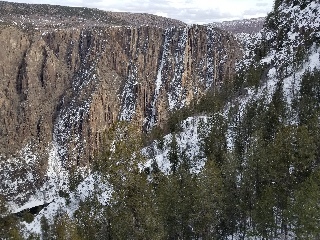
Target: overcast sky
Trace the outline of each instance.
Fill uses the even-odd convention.
[[[268,12],[270,12],[272,8],[274,0],[42,0],[41,3],[48,4],[52,4],[72,6],[81,6],[94,8],[98,8],[103,10],[114,11],[139,12],[149,13],[171,18],[177,19],[189,24],[194,23],[198,23],[200,24],[220,21],[251,18],[266,16]],[[15,2],[39,3],[39,0],[18,0]]]

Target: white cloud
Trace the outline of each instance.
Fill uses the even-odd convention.
[[[190,24],[193,23],[208,23],[218,21],[238,19],[265,16],[271,11],[274,0],[225,0],[219,1],[197,0],[118,0],[93,0],[89,1],[85,0],[43,0],[41,3],[74,6],[82,6],[101,9],[111,11],[142,12],[144,12],[177,19]],[[17,0],[19,2],[40,3],[37,0]]]

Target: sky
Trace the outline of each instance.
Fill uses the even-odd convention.
[[[194,24],[192,23],[202,24],[214,22],[218,22],[232,20],[253,18],[266,16],[272,9],[274,0],[42,0],[41,3],[45,4],[49,4],[95,8],[110,11],[149,13],[162,16],[180,20],[188,24]],[[10,0],[10,1],[30,3],[39,3],[39,0]]]

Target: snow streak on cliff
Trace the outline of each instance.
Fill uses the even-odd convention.
[[[92,96],[98,86],[99,82],[97,67],[101,55],[105,54],[105,41],[93,41],[97,36],[95,35],[101,36],[101,32],[90,30],[81,30],[78,42],[79,60],[80,64],[74,73],[71,82],[71,88],[69,89],[69,93],[62,96],[57,108],[57,116],[54,122],[52,139],[53,137],[53,143],[59,148],[57,152],[62,165],[66,168],[69,168],[75,165],[79,166],[84,164],[79,162],[83,158],[85,150],[87,147],[88,136],[84,133],[89,114],[90,109],[92,106]]]

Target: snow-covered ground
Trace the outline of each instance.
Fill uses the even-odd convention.
[[[22,206],[16,206],[12,208],[12,212],[19,212],[26,209],[41,205],[48,204],[35,216],[34,220],[30,223],[23,222],[23,231],[26,237],[32,233],[41,234],[41,219],[43,216],[47,219],[49,223],[53,223],[54,217],[61,211],[66,212],[71,219],[82,201],[96,198],[103,205],[108,204],[112,194],[112,187],[103,176],[98,173],[87,173],[87,175],[77,186],[75,190],[69,191],[69,173],[63,167],[60,162],[59,157],[56,152],[57,148],[52,147],[50,156],[48,172],[47,171],[48,180],[45,185]],[[198,173],[202,169],[205,163],[205,159],[201,150],[201,142],[208,132],[210,124],[210,117],[204,116],[198,116],[188,118],[181,123],[181,132],[175,134],[179,154],[184,153],[189,159],[193,159],[191,172]],[[168,155],[173,134],[168,134],[163,139],[163,146],[159,148],[159,141],[156,141],[147,148],[142,149],[142,153],[149,158],[146,163],[141,163],[141,168],[150,167],[153,160],[156,160],[161,171],[166,174],[170,174],[170,163]],[[84,168],[82,175],[85,175],[86,170]],[[60,192],[64,192],[64,196],[61,196]]]
[[[53,198],[48,206],[44,208],[35,216],[34,220],[30,223],[23,222],[23,230],[26,236],[32,233],[41,234],[41,218],[44,216],[47,220],[52,225],[55,215],[61,211],[66,212],[71,219],[74,213],[79,207],[80,203],[88,199],[93,199],[96,197],[100,203],[100,204],[105,205],[109,202],[112,192],[112,188],[100,174],[94,173],[91,174],[82,181],[75,190],[71,192],[67,189],[66,192],[69,197],[61,196],[58,195]],[[31,207],[35,204],[42,205],[42,202],[38,202],[34,201],[25,206]]]
[[[244,56],[242,60],[238,62],[237,67],[238,72],[242,71],[246,72],[250,66],[269,66],[267,76],[262,85],[257,88],[255,87],[246,88],[246,95],[235,100],[235,102],[240,103],[240,114],[241,116],[248,102],[257,100],[263,97],[266,99],[266,103],[270,102],[276,88],[278,82],[282,82],[284,96],[289,108],[295,95],[298,94],[302,77],[306,71],[311,71],[315,68],[320,69],[320,47],[314,43],[310,46],[306,45],[307,39],[320,36],[320,3],[317,1],[313,1],[303,9],[298,5],[282,3],[279,8],[278,30],[275,31],[265,27],[259,33],[253,34],[237,34],[236,37],[243,42],[244,50]],[[268,43],[269,50],[267,55],[258,62],[252,57],[255,56],[255,49],[261,45],[261,43]],[[299,47],[305,47],[305,56],[301,63],[297,63],[296,56]],[[279,32],[284,29],[290,29],[284,35],[281,40],[277,39]],[[232,102],[227,106],[227,110],[232,106]],[[309,32],[309,36],[306,38],[306,32]]]
[[[177,133],[171,133],[167,135],[161,140],[154,141],[150,146],[143,149],[142,152],[147,158],[147,162],[141,165],[141,168],[149,167],[152,171],[152,165],[153,161],[156,161],[160,170],[166,174],[170,174],[171,170],[171,164],[169,158],[169,154],[172,141],[173,137],[177,138],[176,139],[177,145],[178,155],[182,156],[182,153],[188,159],[192,159],[192,164],[191,172],[198,173],[203,167],[205,163],[205,158],[203,153],[201,149],[201,143],[203,139],[207,134],[210,127],[210,117],[204,116],[198,116],[194,117],[190,117],[185,120],[181,123],[181,132]]]

